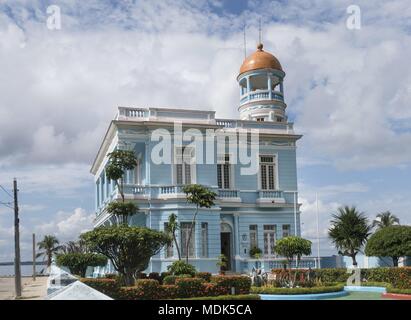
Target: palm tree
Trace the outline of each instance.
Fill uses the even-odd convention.
[[[176,214],[172,213],[173,214],[170,214],[167,225],[166,232],[171,235],[176,246],[177,253],[178,255],[178,259],[181,260],[181,255],[180,250],[176,236],[176,233],[179,229],[179,225],[178,223]]]
[[[389,211],[387,211],[377,214],[376,219],[373,220],[372,227],[376,227],[378,231],[380,229],[390,226],[397,224],[399,224],[399,218],[394,215]]]
[[[364,214],[360,212],[353,206],[351,207],[346,206],[338,208],[337,214],[332,215],[333,219],[331,222],[331,226],[328,232],[329,236],[336,247],[340,255],[352,257],[353,265],[357,266],[356,256],[363,246],[371,232],[372,226],[368,224],[368,219]]]
[[[87,252],[87,248],[82,240],[78,240],[80,241],[70,241],[60,247],[62,252],[67,254],[68,253],[85,253]]]
[[[53,254],[59,252],[57,251],[61,250],[61,246],[59,246],[59,242],[57,238],[55,236],[51,235],[45,235],[42,241],[38,242],[38,246],[40,250],[44,250],[45,251],[39,252],[36,256],[37,257],[44,256],[42,257],[47,258],[47,267],[51,267],[50,266],[52,262],[52,258]]]

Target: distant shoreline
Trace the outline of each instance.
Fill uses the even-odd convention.
[[[13,266],[14,264],[14,262],[0,262],[0,266]],[[34,263],[31,261],[24,261],[19,264],[23,265],[31,265]],[[46,265],[46,262],[44,261],[36,261],[36,265]]]

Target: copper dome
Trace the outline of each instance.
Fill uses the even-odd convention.
[[[263,50],[263,45],[259,44],[256,51],[245,59],[240,69],[239,74],[241,74],[252,70],[261,69],[266,69],[266,68],[279,70],[283,71],[280,63],[276,57],[269,53]]]

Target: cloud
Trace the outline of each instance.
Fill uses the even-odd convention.
[[[41,236],[49,234],[55,235],[59,239],[61,243],[67,241],[76,240],[80,234],[88,230],[92,229],[93,225],[92,223],[95,216],[94,214],[87,213],[84,209],[80,208],[76,208],[73,212],[65,212],[61,211],[56,214],[56,218],[52,220],[42,224],[37,225],[35,228],[36,233]]]

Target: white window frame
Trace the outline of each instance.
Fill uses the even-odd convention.
[[[174,156],[173,158],[174,162],[172,168],[173,174],[173,180],[175,185],[179,185],[196,184],[196,160],[195,156],[196,152],[195,147],[191,146],[188,147],[191,149],[189,157],[186,153],[187,152],[179,150],[185,150],[186,146],[174,146]],[[178,179],[177,172],[177,167],[178,163],[182,165],[182,183],[177,183]],[[186,169],[187,164],[190,168],[190,179],[189,183],[186,183]]]
[[[208,235],[208,230],[209,232],[208,226],[208,222],[201,222],[201,257],[205,257],[205,258],[209,256]]]
[[[249,225],[249,237],[250,241],[249,246],[249,250],[253,249],[255,247],[259,248],[258,243],[258,225],[256,224],[253,224]],[[255,243],[252,243],[252,234],[254,234]],[[255,226],[255,230],[250,228],[253,226]]]
[[[283,224],[282,227],[282,236],[283,238],[291,235],[291,225],[289,224]],[[288,228],[288,234],[286,235],[284,235],[285,233],[284,234],[285,228],[283,228],[287,226]]]
[[[267,224],[263,225],[263,239],[264,243],[263,248],[264,256],[267,257],[275,257],[274,247],[276,242],[277,226],[274,224]],[[269,225],[272,229],[266,229]],[[267,252],[266,249],[266,240],[267,242]],[[274,243],[271,243],[271,242],[273,238]],[[273,234],[271,238],[270,235]]]
[[[258,185],[260,190],[268,190],[266,191],[278,190],[279,183],[278,172],[278,154],[276,153],[274,154],[260,154],[259,156],[259,160],[258,181]],[[262,177],[261,166],[262,164],[268,166],[273,165],[274,167],[273,173],[274,175],[274,179],[273,184],[274,182],[274,188],[272,189],[269,188],[269,179],[268,170],[267,168],[266,178],[267,188],[265,189],[262,188]],[[270,157],[274,158],[272,163],[266,162],[261,162],[261,157]]]
[[[219,155],[217,161],[217,185],[218,185],[219,175],[218,170],[218,166],[220,166],[221,174],[221,188],[219,185],[219,189],[229,190],[233,188],[234,184],[234,167],[232,164],[232,154],[228,153],[223,156]],[[225,187],[225,184],[224,165],[228,165],[228,175],[229,173],[228,181],[229,179],[228,187]]]
[[[180,222],[180,240],[181,256],[182,258],[186,258],[186,251],[185,253],[186,247],[186,241],[182,241],[188,238],[191,222],[184,221],[186,222]],[[196,233],[195,226],[195,222],[194,224],[190,240],[191,245],[189,247],[188,257],[191,258],[195,258],[196,256],[196,248],[195,237]],[[185,237],[183,237],[183,232],[187,233],[186,234]],[[192,251],[190,249],[191,247]]]

